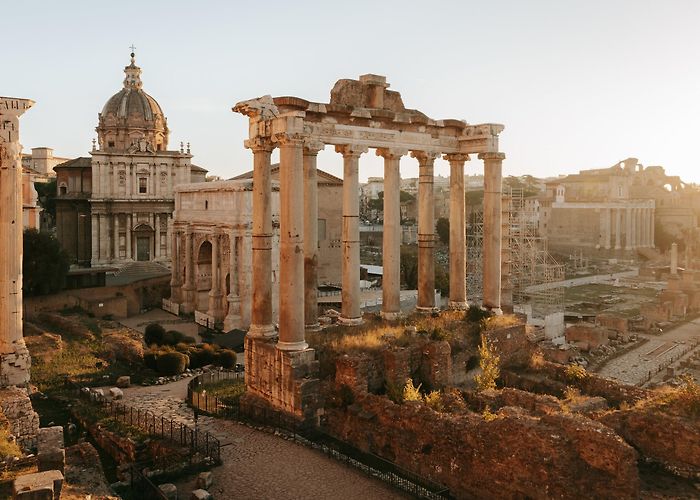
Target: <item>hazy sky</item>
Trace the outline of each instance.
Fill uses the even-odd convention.
[[[25,147],[52,146],[58,156],[88,155],[99,112],[109,97],[121,89],[131,43],[135,44],[145,90],[159,101],[169,121],[171,149],[177,149],[180,141],[191,142],[194,162],[225,178],[252,169],[252,154],[241,145],[247,134],[247,118],[230,111],[235,102],[266,94],[295,96],[326,103],[335,80],[370,73],[386,75],[392,89],[400,92],[407,107],[421,110],[430,117],[466,119],[469,123],[495,122],[506,125],[501,137],[505,175],[529,174],[546,176],[611,165],[631,155],[647,166],[660,165],[687,181],[700,182],[696,149],[700,134],[700,0],[660,0],[364,1],[128,1],[23,1],[2,2],[4,49],[0,95],[30,98],[38,103],[22,118],[22,142]],[[319,157],[319,167],[338,175],[342,172],[342,159],[328,147]],[[361,159],[361,178],[382,174],[381,161],[372,152]],[[402,160],[402,177],[417,176],[417,161],[407,157]],[[474,158],[466,172],[480,173],[482,163]],[[442,161],[435,172],[447,176],[448,166]]]

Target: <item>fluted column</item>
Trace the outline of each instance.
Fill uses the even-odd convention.
[[[23,225],[21,145],[19,141],[19,117],[35,103],[30,100],[5,97],[0,97],[0,386],[17,385],[25,385],[29,380],[29,371],[31,359],[23,339],[22,276],[23,242]]]
[[[183,312],[188,313],[192,313],[196,308],[197,303],[196,296],[197,292],[195,284],[193,253],[193,242],[194,236],[191,227],[188,227],[185,233],[185,282],[182,287],[183,297]]]
[[[171,280],[170,284],[171,286],[171,295],[170,300],[176,303],[180,303],[182,299],[181,294],[181,286],[182,284],[181,279],[180,250],[178,245],[179,235],[180,233],[173,228],[171,232],[171,259],[172,263]]]
[[[449,242],[449,267],[450,271],[449,280],[450,287],[449,296],[449,308],[463,310],[468,309],[466,289],[466,235],[465,202],[464,167],[465,161],[471,160],[468,154],[448,154],[443,157],[450,163],[450,185]]]
[[[417,310],[425,312],[431,312],[435,310],[435,282],[434,259],[435,233],[434,202],[434,162],[440,153],[419,151],[413,151],[411,155],[419,161],[418,212],[418,285]]]
[[[497,314],[502,313],[500,304],[501,286],[502,214],[502,162],[505,157],[504,153],[481,153],[478,157],[484,161],[484,218],[483,241],[483,305]]]
[[[615,208],[615,249],[618,250],[621,248],[621,208]]]
[[[365,146],[351,145],[337,145],[335,151],[343,155],[344,165],[343,190],[343,216],[342,239],[343,251],[342,274],[342,307],[340,321],[347,325],[358,325],[362,323],[362,318],[360,304],[360,266],[359,243],[359,157],[369,149]]]
[[[254,159],[253,182],[253,208],[252,253],[253,266],[252,279],[252,304],[251,325],[249,331],[250,336],[275,336],[275,331],[272,321],[272,227],[270,155],[274,147],[271,140],[260,137],[246,141],[245,145],[253,151]]]
[[[384,148],[376,150],[376,155],[384,157],[384,189],[383,210],[384,214],[383,229],[383,259],[382,292],[383,297],[381,314],[383,318],[390,320],[396,319],[401,315],[400,302],[400,258],[401,236],[400,189],[400,158],[409,152],[405,149]]]
[[[228,331],[241,325],[241,304],[239,288],[239,268],[238,264],[240,261],[238,239],[232,231],[229,234],[230,253],[229,266],[229,293],[226,298],[228,302],[228,309],[224,323],[224,330]]]
[[[632,237],[632,210],[628,207],[625,212],[625,223],[626,227],[625,238],[625,250],[633,250]]]
[[[318,192],[317,159],[318,152],[326,146],[322,143],[317,141],[306,141],[304,145],[303,158],[304,181],[304,306],[305,328],[310,331],[319,330],[318,315]]]
[[[212,250],[211,288],[208,295],[208,315],[214,318],[217,323],[222,319],[221,300],[222,296],[221,285],[221,266],[220,257],[221,253],[220,244],[221,236],[215,233],[211,238]]]
[[[305,325],[304,310],[305,306],[304,283],[304,196],[303,138],[295,134],[278,134],[276,138],[280,148],[280,249],[279,314],[279,340],[275,347],[281,350],[303,350],[309,346],[305,341]]]

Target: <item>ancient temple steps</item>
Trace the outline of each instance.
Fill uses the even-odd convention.
[[[113,276],[107,276],[106,281],[108,286],[128,284],[137,281],[161,276],[170,275],[170,270],[161,264],[154,262],[137,262],[129,263],[120,268]]]

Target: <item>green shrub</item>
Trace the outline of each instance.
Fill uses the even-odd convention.
[[[144,354],[144,365],[148,368],[157,371],[157,363],[158,353],[154,351],[149,351]]]
[[[224,368],[229,369],[233,368],[237,361],[237,356],[235,351],[227,349],[224,349],[219,352],[216,360],[216,364]]]
[[[482,391],[488,389],[496,389],[496,381],[500,374],[499,364],[500,359],[493,347],[486,337],[482,335],[482,341],[479,350],[480,359],[479,364],[482,371],[474,377],[478,391]]]
[[[159,324],[155,323],[151,323],[145,328],[144,340],[146,345],[161,345],[163,342],[163,338],[165,333],[165,329]]]
[[[177,352],[167,352],[157,357],[156,363],[158,372],[167,375],[177,375],[183,373],[187,366],[189,361],[189,359],[187,355]]]

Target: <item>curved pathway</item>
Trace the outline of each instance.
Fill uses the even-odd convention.
[[[360,500],[409,498],[382,482],[368,477],[356,470],[335,461],[317,451],[268,433],[231,421],[201,415],[198,420],[198,428],[209,432],[221,441],[223,465],[213,469],[214,482],[210,491],[215,498],[260,499],[355,499]],[[163,414],[194,427],[193,412],[185,403],[188,379],[161,386],[133,387],[124,390],[124,402],[132,406],[149,410],[157,414]],[[188,499],[190,490],[195,489],[191,480],[176,483],[181,496]]]

